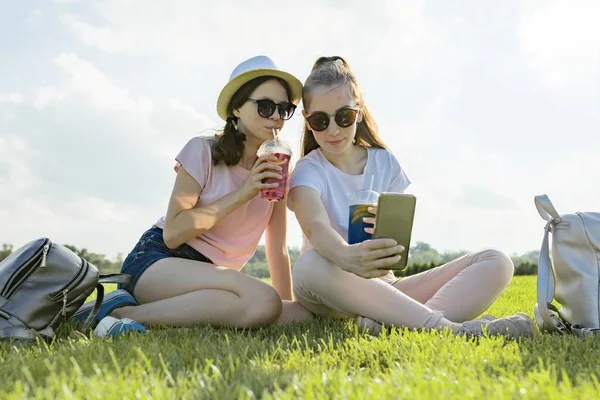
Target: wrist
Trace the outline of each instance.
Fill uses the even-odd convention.
[[[234,192],[234,204],[238,205],[238,206],[246,203],[252,199],[252,196],[248,194],[248,192],[243,188],[245,187],[240,188]]]
[[[337,247],[334,252],[335,258],[334,263],[340,268],[346,271],[350,271],[348,269],[351,257],[350,254],[352,250],[352,245],[351,245],[344,241],[342,241]]]

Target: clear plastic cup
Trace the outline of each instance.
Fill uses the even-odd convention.
[[[363,220],[364,217],[372,217],[375,215],[367,211],[369,207],[377,205],[379,194],[372,190],[359,190],[349,197],[349,209],[348,236],[347,240],[349,244],[359,243],[372,238],[372,234],[365,232],[365,228],[372,227],[372,224],[366,224]]]
[[[265,179],[262,183],[278,183],[279,187],[264,189],[261,190],[261,198],[268,201],[275,202],[280,200],[284,197],[288,176],[289,164],[292,154],[290,145],[286,142],[281,140],[277,137],[262,143],[257,152],[257,156],[259,157],[266,154],[272,154],[278,159],[271,162],[282,167],[282,171],[278,173],[283,176],[281,179],[269,178]]]

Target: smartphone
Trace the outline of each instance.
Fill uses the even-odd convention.
[[[394,265],[388,267],[385,269],[400,270],[405,269],[407,264],[416,205],[416,196],[409,194],[402,194],[398,193],[384,192],[379,196],[378,203],[375,227],[373,238],[392,238],[405,249],[400,255],[400,262]]]

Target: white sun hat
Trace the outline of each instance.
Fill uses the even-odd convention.
[[[280,78],[287,82],[291,90],[291,102],[297,106],[302,96],[302,83],[294,76],[287,72],[280,70],[270,58],[263,55],[259,55],[244,61],[237,66],[233,71],[228,82],[221,91],[217,103],[217,113],[223,120],[227,120],[227,109],[233,95],[246,83],[255,78],[263,76],[272,76]]]

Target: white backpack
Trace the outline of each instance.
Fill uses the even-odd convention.
[[[559,215],[549,199],[546,195],[535,196],[535,205],[542,218],[547,221],[539,258],[537,280],[537,303],[534,309],[536,321],[541,331],[567,333],[571,332],[583,336],[600,333],[600,213],[586,212],[579,212],[572,214]],[[554,298],[561,305],[560,309],[551,303]]]

